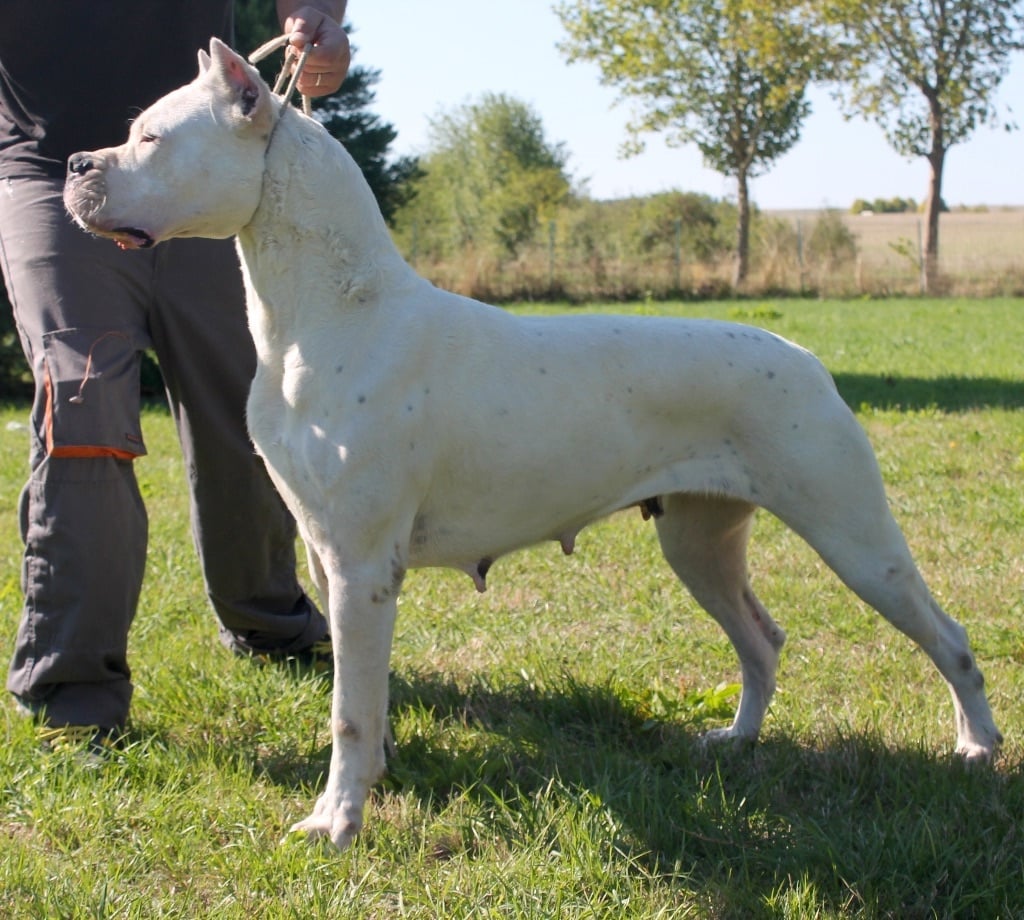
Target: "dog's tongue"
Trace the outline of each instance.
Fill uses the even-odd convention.
[[[127,250],[146,249],[152,247],[154,242],[147,232],[135,228],[127,227],[121,227],[113,229],[112,233],[116,235],[115,241],[118,247]]]

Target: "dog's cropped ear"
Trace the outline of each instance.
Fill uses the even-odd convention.
[[[211,38],[209,57],[200,51],[200,76],[205,74],[212,77],[228,92],[234,112],[245,122],[262,131],[268,129],[274,119],[269,90],[256,69],[220,40]]]

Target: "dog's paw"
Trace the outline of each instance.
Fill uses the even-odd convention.
[[[968,766],[987,766],[995,760],[1002,738],[1000,734],[995,742],[989,745],[978,743],[962,743],[957,746],[956,752]]]
[[[734,726],[729,728],[711,729],[699,735],[699,745],[705,749],[711,749],[728,746],[753,745],[756,741],[756,735],[752,736],[746,733],[737,731]]]
[[[324,806],[319,801],[312,814],[307,818],[292,825],[282,843],[286,842],[298,835],[304,835],[308,842],[329,841],[340,851],[347,849],[360,831],[362,824],[361,816],[356,820],[343,808],[336,810]]]

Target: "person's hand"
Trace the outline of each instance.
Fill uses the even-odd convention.
[[[312,49],[297,85],[297,90],[304,95],[314,97],[328,95],[339,89],[348,71],[351,59],[351,51],[347,34],[340,24],[323,11],[311,5],[300,7],[284,21],[284,32],[289,35],[289,43],[299,54],[312,43]]]

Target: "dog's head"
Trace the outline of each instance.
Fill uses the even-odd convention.
[[[219,40],[212,39],[209,52],[199,51],[199,73],[196,79],[157,101],[134,120],[127,141],[118,147],[74,154],[69,160],[64,202],[75,221],[90,232],[115,239],[123,248],[146,248],[172,237],[230,238],[248,223],[260,203],[265,154],[279,106],[256,70]]]

